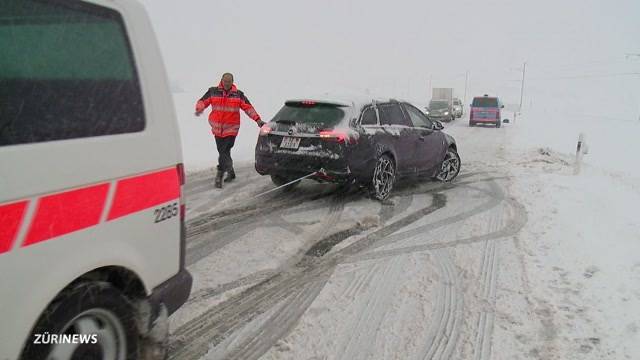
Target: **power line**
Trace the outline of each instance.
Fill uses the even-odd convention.
[[[559,79],[557,80],[566,79],[578,79],[601,78],[611,77],[624,76],[629,76],[640,75],[640,72],[630,72],[628,73],[616,73],[610,74],[590,75],[570,76],[552,77],[530,78],[530,80],[554,80]]]

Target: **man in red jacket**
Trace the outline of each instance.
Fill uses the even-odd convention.
[[[261,127],[265,124],[242,91],[238,90],[235,84],[233,84],[233,75],[230,73],[224,73],[218,87],[211,87],[200,99],[196,104],[196,116],[199,116],[210,104],[212,109],[208,119],[211,129],[216,141],[217,149],[219,153],[215,185],[218,189],[222,187],[224,172],[227,172],[227,176],[224,180],[226,182],[232,181],[236,177],[233,167],[233,163],[230,152],[235,143],[235,139],[238,134],[240,126],[240,117],[239,110],[241,109]]]

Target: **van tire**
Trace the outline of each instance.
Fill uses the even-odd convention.
[[[108,282],[84,282],[64,291],[54,300],[40,317],[25,345],[21,358],[25,360],[42,360],[46,359],[60,349],[59,344],[52,344],[53,338],[49,340],[42,336],[38,345],[34,343],[40,334],[58,335],[73,334],[91,335],[91,331],[84,334],[80,327],[97,330],[111,340],[115,340],[115,345],[110,348],[120,355],[116,359],[139,359],[139,333],[136,323],[136,311],[132,302]],[[92,344],[93,339],[89,344],[78,345],[72,353],[74,357],[87,358],[93,358],[102,353],[101,349],[112,344]]]

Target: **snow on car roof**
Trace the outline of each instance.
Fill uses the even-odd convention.
[[[285,100],[288,102],[307,101],[313,101],[322,103],[353,107],[355,110],[360,111],[362,108],[375,102],[388,102],[392,101],[405,102],[402,100],[385,97],[381,97],[364,94],[345,94],[341,93],[337,94],[324,93],[319,95],[311,96],[303,98]]]

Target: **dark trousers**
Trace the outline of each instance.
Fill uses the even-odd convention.
[[[234,145],[236,136],[218,137],[216,135],[215,139],[218,152],[219,156],[217,169],[223,171],[230,171],[233,167],[233,161],[231,157],[231,150]]]

